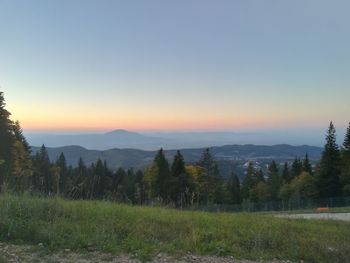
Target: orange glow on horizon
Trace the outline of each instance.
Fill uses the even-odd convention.
[[[162,111],[148,110],[128,111],[128,109],[120,109],[118,114],[114,113],[111,109],[93,109],[77,108],[73,111],[68,108],[57,108],[57,105],[47,105],[38,107],[33,105],[30,109],[19,107],[13,113],[12,120],[19,120],[24,130],[29,131],[67,131],[71,132],[78,131],[108,131],[116,129],[121,129],[137,131],[199,131],[247,130],[276,129],[281,129],[291,127],[297,125],[305,127],[318,127],[317,118],[312,122],[308,117],[300,118],[300,116],[285,112],[283,115],[276,111],[267,112],[247,111],[243,114],[233,114],[229,111],[225,111],[222,115],[214,111],[198,109],[199,114],[195,115],[193,111],[178,111],[170,109]],[[46,111],[42,110],[45,107]]]
[[[24,130],[31,131],[107,131],[116,129],[154,131],[181,131],[210,130],[214,131],[225,130],[250,130],[272,128],[284,128],[293,125],[293,121],[284,122],[280,120],[243,119],[233,118],[229,120],[225,119],[202,120],[176,119],[159,119],[135,118],[129,120],[121,119],[99,119],[94,118],[88,119],[70,119],[64,120],[60,118],[56,119],[52,119],[38,120],[29,118],[21,120],[21,125]]]

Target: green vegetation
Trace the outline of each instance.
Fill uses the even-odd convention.
[[[21,197],[2,195],[0,199],[0,240],[15,243],[24,243],[36,245],[40,243],[49,250],[56,250],[68,248],[75,250],[93,250],[117,253],[128,253],[142,259],[149,259],[158,252],[164,252],[177,255],[189,252],[197,254],[224,255],[231,255],[236,258],[255,259],[275,259],[304,260],[308,262],[345,262],[350,257],[350,222],[331,221],[295,220],[276,218],[270,215],[264,215],[240,213],[235,214],[194,212],[161,208],[135,207],[100,201],[68,201],[57,198],[34,198],[26,196]]]

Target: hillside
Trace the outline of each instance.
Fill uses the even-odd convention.
[[[277,218],[271,215],[238,213],[233,214],[225,213],[210,213],[174,210],[165,208],[135,207],[108,202],[96,201],[69,201],[57,198],[43,198],[0,196],[0,242],[9,242],[35,245],[42,244],[38,248],[50,253],[59,251],[87,253],[93,251],[111,253],[110,258],[114,255],[124,253],[143,260],[149,260],[160,253],[181,256],[188,254],[199,255],[231,256],[236,259],[267,260],[290,260],[294,262],[347,262],[350,255],[350,232],[349,223],[337,221],[305,220],[296,220]]]

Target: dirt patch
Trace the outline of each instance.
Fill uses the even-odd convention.
[[[91,263],[95,262],[118,263],[139,263],[142,261],[130,257],[126,255],[114,255],[106,253],[95,252],[77,253],[73,252],[68,249],[58,252],[48,254],[46,250],[42,249],[40,243],[38,247],[22,245],[15,245],[4,243],[0,243],[0,263],[75,263]],[[197,263],[257,263],[257,261],[240,260],[236,260],[232,257],[196,256],[198,255],[189,254],[179,257],[173,257],[159,252],[151,262],[152,263]],[[267,263],[290,263],[290,261],[279,261],[270,261]],[[258,261],[262,263],[267,261]]]

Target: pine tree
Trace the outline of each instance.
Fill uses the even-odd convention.
[[[262,169],[259,169],[258,173],[257,171],[257,183],[261,182],[265,182],[265,178],[264,173]]]
[[[345,136],[343,145],[344,149],[347,153],[350,153],[350,121],[349,123],[349,127],[347,129]]]
[[[136,190],[135,195],[136,203],[140,205],[141,205],[145,204],[146,200],[146,185],[144,181],[144,173],[140,170],[139,169],[136,173],[135,188]]]
[[[190,195],[192,192],[194,187],[190,175],[186,172],[184,159],[180,151],[177,151],[177,153],[174,157],[173,164],[172,162],[171,172],[173,179],[172,187],[172,191],[173,201],[177,204],[175,205],[180,206],[182,207],[185,205],[189,204],[190,200]]]
[[[0,191],[3,184],[5,180],[5,178],[11,174],[12,167],[12,148],[15,141],[15,138],[13,134],[13,123],[10,119],[10,114],[5,108],[5,102],[3,92],[0,92],[0,160],[2,164],[0,167]]]
[[[61,174],[60,167],[56,166],[57,165],[53,165],[50,167],[51,179],[51,183],[52,193],[56,195],[59,195],[60,193],[60,178]]]
[[[66,159],[63,153],[64,152],[62,152],[56,162],[56,167],[60,168],[59,169],[60,176],[59,177],[59,192],[64,194],[66,193],[68,189],[66,189],[68,178],[68,171],[66,161]]]
[[[240,186],[240,182],[238,176],[233,172],[232,172],[227,183],[227,190],[229,194],[229,202],[233,204],[240,204],[242,201]]]
[[[197,165],[202,168],[204,172],[199,176],[201,176],[200,180],[202,183],[204,191],[202,195],[207,203],[210,202],[220,202],[223,198],[222,179],[219,172],[218,166],[216,162],[210,152],[209,147],[203,151],[203,152],[199,161]]]
[[[43,144],[40,149],[36,154],[33,165],[34,167],[33,182],[35,190],[41,193],[48,194],[52,193],[52,184],[51,169],[50,171],[51,165],[50,160],[45,146]]]
[[[343,147],[341,151],[341,168],[340,181],[342,189],[342,191],[345,196],[349,196],[350,194],[350,124],[349,122],[349,126],[347,129],[344,140],[343,145]]]
[[[109,173],[106,162],[99,159],[96,163],[96,165],[93,170],[93,174],[92,197],[95,197],[101,199],[106,197],[107,191],[109,190],[108,188],[111,184],[109,176]]]
[[[256,179],[256,172],[254,166],[252,162],[249,162],[245,176],[242,183],[241,192],[242,197],[244,200],[248,200],[250,197],[250,190],[257,184]]]
[[[112,194],[112,199],[115,200],[122,200],[122,194],[120,190],[121,187],[120,187],[126,176],[126,172],[124,169],[120,168],[113,174],[112,183],[112,190],[111,188]]]
[[[313,174],[312,167],[308,157],[308,154],[306,154],[304,159],[303,162],[302,166],[302,170],[310,174],[311,175]]]
[[[290,173],[290,178],[291,180],[296,177],[300,175],[302,171],[303,167],[302,168],[302,163],[300,159],[300,158],[295,157],[295,160],[293,161]]]
[[[184,173],[186,172],[185,167],[185,162],[183,157],[180,151],[177,151],[176,155],[174,157],[173,164],[172,162],[171,172],[174,177],[178,177],[179,175]]]
[[[88,172],[87,173],[87,168],[82,158],[80,157],[78,162],[78,166],[74,171],[75,175],[73,179],[73,184],[74,186],[72,190],[70,191],[73,198],[88,198],[88,180],[87,176]]]
[[[268,169],[270,173],[274,173],[278,174],[279,172],[279,170],[275,161],[273,160],[269,166],[268,165]]]
[[[212,177],[217,178],[219,177],[219,172],[217,164],[214,159],[210,152],[209,148],[208,148],[204,150],[199,161],[198,162],[198,166],[202,167],[208,171]]]
[[[250,162],[247,169],[246,175],[243,181],[241,191],[243,199],[252,201],[253,202],[258,202],[260,199],[258,192],[257,186],[265,184],[265,177],[263,172],[262,169],[256,170],[252,162]]]
[[[16,140],[22,143],[28,155],[29,156],[31,152],[31,148],[29,144],[23,134],[23,131],[20,125],[19,121],[16,121],[13,125],[12,127],[14,135]]]
[[[291,176],[289,170],[288,163],[286,162],[285,161],[282,172],[282,177],[283,183],[289,183],[291,180]]]
[[[340,162],[340,154],[338,146],[336,143],[336,131],[334,126],[331,121],[326,135],[326,142],[320,163],[316,175],[316,185],[318,189],[319,195],[322,197],[334,197],[340,195],[341,189],[339,176],[340,172],[339,166]]]
[[[136,176],[133,169],[128,169],[126,173],[126,176],[124,176],[124,180],[121,182],[122,186],[123,201],[130,204],[134,204],[136,201],[136,186],[135,184],[136,180]]]
[[[32,169],[31,171],[32,164],[30,158],[30,148],[24,136],[21,128],[19,122],[13,123],[10,119],[11,114],[5,108],[6,104],[5,103],[3,92],[0,92],[0,193],[4,183],[11,184],[13,189],[18,189],[24,186],[23,180],[27,181],[25,177],[32,174]]]
[[[267,183],[269,187],[272,201],[274,201],[278,200],[280,188],[282,184],[281,177],[280,179],[278,168],[276,163],[274,162],[276,161],[272,161],[272,162],[269,166],[269,173],[267,181]]]
[[[152,165],[146,172],[145,178],[149,185],[150,191],[150,197],[161,198],[162,202],[167,202],[170,198],[169,188],[170,188],[171,177],[169,165],[168,161],[165,157],[162,147],[157,153],[155,157]]]

